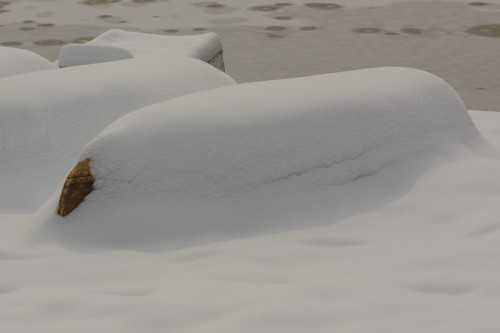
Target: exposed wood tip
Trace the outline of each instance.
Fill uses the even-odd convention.
[[[67,177],[62,190],[57,211],[57,214],[61,216],[66,216],[79,206],[80,203],[84,200],[87,195],[93,191],[93,184],[95,180],[90,171],[90,157],[76,164]]]

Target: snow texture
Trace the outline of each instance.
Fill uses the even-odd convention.
[[[77,44],[67,44],[60,50],[58,62],[60,67],[66,67],[91,64],[135,58],[134,55],[128,50],[124,48],[108,45]]]
[[[275,203],[290,193],[308,193],[319,187],[342,185],[377,173],[418,153],[439,151],[449,144],[469,143],[480,138],[459,96],[444,81],[429,73],[407,68],[378,68],[301,78],[243,84],[225,87],[178,98],[133,112],[111,124],[82,151],[80,159],[91,158],[91,170],[96,179],[94,192],[68,217],[69,225],[63,228],[80,240],[95,242],[102,246],[133,248],[151,248],[209,239],[220,239],[234,232],[240,236],[260,231],[257,223],[248,224],[241,218],[222,216],[232,208],[224,209],[220,203],[238,201],[248,208],[254,201]],[[51,212],[55,209],[53,200],[49,205]]]
[[[79,151],[106,126],[121,116],[144,106],[164,101],[171,98],[203,90],[236,83],[228,75],[199,60],[187,58],[170,58],[163,56],[150,56],[135,59],[30,73],[0,79],[0,155],[0,212],[33,211],[38,208],[63,179],[76,160]]]
[[[211,32],[198,35],[186,36],[165,36],[136,32],[130,32],[118,29],[112,29],[98,36],[91,41],[85,44],[69,44],[64,46],[61,50],[59,56],[59,65],[63,67],[118,60],[136,57],[146,54],[162,54],[166,56],[184,56],[193,58],[208,62],[222,50],[222,45],[218,35]]]
[[[249,238],[233,237],[226,241],[168,251],[149,252],[122,250],[105,251],[94,247],[78,248],[74,242],[54,236],[57,231],[76,227],[75,222],[91,223],[90,219],[54,221],[53,228],[47,228],[41,215],[0,217],[0,326],[5,332],[74,333],[100,332],[115,333],[162,333],[167,332],[200,333],[268,332],[287,333],[319,332],[386,333],[496,332],[499,326],[500,288],[498,260],[500,233],[498,205],[500,198],[500,113],[471,111],[470,115],[496,154],[488,154],[455,146],[451,152],[442,152],[421,170],[422,154],[409,162],[384,168],[381,172],[335,188],[337,192],[325,192],[307,199],[315,193],[309,191],[303,200],[319,200],[334,207],[325,217],[308,211],[300,217],[306,221],[301,229],[288,232],[283,229]],[[408,186],[391,197],[386,196],[407,179],[406,171],[420,169]],[[363,212],[357,209],[365,201],[377,201],[381,196],[385,200]],[[277,206],[284,193],[264,198]],[[243,216],[238,214],[231,223],[238,226]],[[298,216],[291,216],[285,223],[291,224]],[[171,219],[171,212],[164,217],[165,224]],[[260,220],[254,219],[248,225],[258,225]],[[279,218],[273,218],[270,224],[280,223]],[[146,211],[141,220],[149,218]]]
[[[18,74],[37,71],[57,68],[57,66],[34,52],[16,48],[4,47],[0,47],[0,78],[11,76]]]

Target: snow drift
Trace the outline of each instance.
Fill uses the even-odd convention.
[[[0,78],[6,77],[18,74],[49,69],[55,69],[57,66],[34,52],[16,48],[4,47],[0,47]]]
[[[188,58],[169,58],[162,56],[150,56],[134,59],[47,71],[28,73],[0,79],[0,155],[0,212],[32,211],[38,208],[64,177],[82,148],[107,125],[121,116],[144,106],[164,101],[171,98],[207,89],[236,83],[228,75],[201,61]]]
[[[317,188],[344,184],[375,174],[384,168],[421,152],[435,152],[449,144],[469,142],[480,137],[459,96],[444,81],[429,73],[407,68],[378,68],[301,78],[243,84],[225,87],[178,98],[133,112],[113,123],[97,136],[81,153],[80,160],[90,158],[95,189],[75,211],[68,216],[69,224],[60,225],[61,230],[79,239],[92,240],[105,246],[136,247],[212,238],[219,239],[228,234],[239,235],[258,227],[258,221],[246,224],[241,216],[235,219],[224,215],[236,206],[231,204],[237,201],[249,205],[257,201],[280,206],[289,194],[302,193],[306,195]],[[54,198],[49,206],[55,211]]]
[[[222,68],[217,67],[223,70],[222,53],[222,45],[218,35],[214,33],[206,33],[198,35],[184,36],[165,36],[136,32],[130,32],[118,29],[112,29],[98,36],[90,42],[83,44],[69,44],[64,46],[61,50],[59,56],[59,65],[63,67],[88,64],[132,58],[150,54],[162,54],[166,56],[178,56],[189,57],[201,60],[205,62],[211,63],[217,60],[222,63]],[[221,59],[216,59],[218,55]]]

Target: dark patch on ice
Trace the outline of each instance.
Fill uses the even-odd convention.
[[[273,18],[276,18],[274,19],[281,20],[289,20],[292,18],[288,16],[277,16]]]
[[[116,24],[118,24],[127,23],[128,21],[120,17],[104,14],[105,15],[99,15],[96,17],[107,23]]]
[[[164,32],[169,33],[177,33],[180,31],[176,29],[165,29]]]
[[[218,9],[225,8],[226,6],[217,2],[198,2],[200,3],[195,3],[194,5],[199,7],[213,9]]]
[[[55,25],[56,24],[48,23],[42,23],[37,25],[40,27],[54,27]]]
[[[379,28],[371,27],[367,27],[363,28],[358,28],[353,30],[353,32],[358,33],[379,33],[383,32],[383,29]]]
[[[116,3],[122,1],[120,0],[81,0],[80,3],[86,5],[98,5]]]
[[[281,38],[285,36],[279,34],[273,33],[267,33],[266,36],[270,38]]]
[[[62,45],[66,44],[66,41],[57,39],[48,39],[44,40],[36,41],[34,43],[35,45],[46,46],[51,46]]]
[[[88,42],[94,39],[96,37],[85,36],[84,37],[80,37],[76,38],[73,40],[72,39],[72,43],[80,44]]]
[[[333,10],[342,8],[342,6],[338,4],[332,3],[326,3],[313,2],[309,3],[306,3],[305,5],[306,7],[318,9],[323,10]]]
[[[0,45],[10,47],[19,46],[23,44],[22,42],[18,41],[8,41],[0,43]]]
[[[286,27],[280,26],[269,26],[265,28],[265,30],[270,31],[282,31],[287,29]]]
[[[282,7],[281,6],[275,5],[262,5],[258,6],[254,6],[247,8],[248,10],[262,12],[269,12],[278,10]]]
[[[475,26],[470,28],[465,31],[466,33],[478,36],[487,37],[494,37],[499,38],[500,36],[500,24],[489,24],[485,25],[481,25]]]
[[[202,8],[206,13],[211,14],[223,14],[238,11],[239,9],[234,7],[230,7],[224,4],[223,4],[216,2],[199,2],[192,5]]]
[[[401,35],[397,32],[386,32],[385,35],[392,35],[390,36]]]
[[[27,24],[34,23],[36,22],[32,20],[26,20],[21,23],[23,23]]]
[[[31,27],[21,27],[20,30],[23,31],[28,31],[35,30],[35,28]]]
[[[304,26],[299,29],[301,30],[308,31],[317,30],[320,28],[316,26]]]
[[[468,4],[471,6],[486,6],[490,5],[489,3],[485,2],[472,2]]]
[[[10,4],[10,2],[4,1],[0,1],[0,14],[2,13],[9,12],[9,10],[5,9],[2,8]]]
[[[401,29],[402,32],[408,34],[414,35],[418,35],[422,34],[423,30],[419,28],[413,28],[409,27],[411,28],[405,28]]]
[[[208,28],[200,27],[196,27],[198,28],[193,28],[193,31],[206,31],[207,29]]]

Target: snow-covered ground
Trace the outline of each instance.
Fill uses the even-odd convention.
[[[236,83],[228,75],[201,61],[189,58],[170,58],[163,55],[150,55],[144,57],[113,62],[38,71],[7,77],[0,80],[0,98],[2,102],[0,112],[0,153],[2,157],[0,164],[0,213],[30,213],[36,211],[61,180],[61,175],[66,173],[76,161],[79,151],[108,124],[122,116],[141,107],[202,90]],[[26,97],[26,91],[30,91],[30,95]]]
[[[192,60],[177,68],[167,59],[164,71],[176,72],[176,91],[156,90],[161,71],[126,73],[123,63],[107,63],[72,69],[54,69],[0,78],[1,178],[4,183],[14,186],[21,199],[12,200],[4,186],[0,204],[40,210],[32,214],[0,215],[0,332],[15,332],[376,332],[497,333],[500,327],[500,270],[496,265],[500,251],[500,112],[468,111],[457,96],[443,81],[422,72],[398,69],[379,69],[303,79],[236,85],[228,77]],[[146,31],[154,31],[152,17],[166,15],[159,9],[176,8],[168,30],[203,25],[220,33],[230,74],[242,81],[298,76],[380,65],[402,65],[424,68],[445,78],[463,97],[467,107],[499,111],[497,38],[463,32],[467,27],[492,25],[481,33],[495,34],[500,3],[356,1],[340,1],[343,12],[297,0],[288,6],[252,0],[210,2],[152,1],[122,1],[101,5],[83,5],[73,1],[12,1],[0,3],[0,31],[6,40],[55,58],[62,44],[87,32],[96,35],[129,19]],[[66,219],[54,215],[62,183],[73,162],[91,157],[97,189]],[[127,114],[96,135],[109,123],[139,107],[202,89],[231,85],[174,99]],[[120,77],[122,92],[97,79],[107,70]],[[190,69],[207,84],[184,85],[181,72]],[[62,116],[61,124],[86,126],[87,132],[72,126],[62,133],[52,130]],[[31,71],[22,58],[3,56],[23,71]],[[340,42],[335,47],[324,42],[330,33]],[[42,118],[43,126],[19,126]],[[377,29],[383,24],[383,31],[351,31],[357,28]],[[85,97],[89,91],[96,96],[89,105]],[[92,108],[102,104],[112,115]],[[38,143],[47,154],[34,154]],[[28,63],[41,60],[27,54]],[[29,178],[38,166],[40,175]],[[21,161],[18,168],[4,166]],[[412,26],[421,19],[425,26]],[[39,105],[39,113],[28,111]]]
[[[470,109],[496,111],[500,102],[500,79],[498,73],[500,66],[499,20],[500,14],[500,0],[468,1],[386,0],[292,1],[236,0],[201,1],[197,0],[81,0],[8,0],[0,9],[0,45],[14,46],[31,50],[52,60],[56,60],[60,49],[64,44],[87,41],[113,28],[176,36],[215,32],[221,36],[226,56],[226,71],[239,82],[245,82],[311,75],[382,66],[399,66],[417,68],[435,73],[451,84],[460,94]],[[342,5],[340,9],[331,3]],[[329,3],[322,6],[314,3]]]
[[[275,216],[259,216],[259,212],[244,211],[239,217],[252,224],[251,218],[301,222],[267,229],[263,234],[165,251],[147,252],[127,249],[93,249],[65,237],[63,228],[71,228],[61,220],[57,226],[47,226],[45,212],[32,216],[3,216],[0,225],[0,322],[3,330],[10,332],[84,332],[95,331],[118,332],[330,332],[496,332],[499,326],[500,288],[498,262],[500,238],[498,203],[500,199],[499,167],[500,113],[470,111],[476,125],[490,145],[480,150],[458,147],[431,159],[421,158],[386,168],[378,174],[324,190],[330,196],[324,198],[317,192],[290,216],[284,211],[274,211]],[[316,211],[313,206],[325,207],[325,201],[332,203],[332,212]]]

